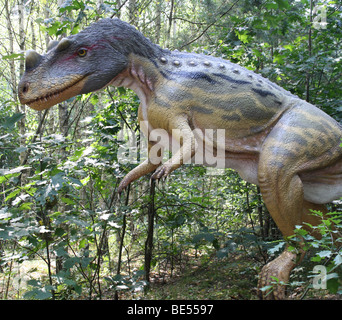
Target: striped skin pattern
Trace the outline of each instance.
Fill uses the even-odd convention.
[[[158,79],[160,86],[156,92],[153,103],[163,108],[162,112],[169,110],[179,113],[186,113],[191,125],[200,127],[202,129],[213,129],[224,128],[228,139],[237,141],[263,132],[272,125],[291,104],[292,95],[264,78],[237,65],[220,59],[199,55],[174,52],[166,57],[152,63],[151,68],[155,67],[159,72]],[[238,148],[238,142],[235,147]]]
[[[320,222],[309,213],[311,209],[325,211],[325,204],[342,197],[342,149],[340,145],[342,137],[342,128],[338,123],[322,111],[259,75],[226,60],[198,54],[164,50],[153,44],[131,26],[117,19],[103,19],[77,34],[50,45],[47,53],[42,56],[33,51],[28,51],[26,59],[26,71],[19,85],[19,96],[22,103],[38,110],[46,109],[75,95],[99,90],[108,85],[127,87],[135,91],[141,100],[138,116],[142,130],[149,139],[149,157],[125,176],[119,187],[119,193],[132,182],[153,171],[152,179],[163,179],[183,164],[203,160],[201,164],[219,166],[233,168],[247,181],[259,185],[265,204],[285,238],[291,236],[296,226],[307,222],[314,225]],[[270,285],[275,277],[286,283],[293,268],[299,261],[303,253],[289,252],[286,248],[283,253],[264,267],[260,275],[259,288]],[[279,283],[272,292],[260,292],[261,297],[267,299],[285,299],[285,287]],[[163,148],[170,148],[178,144],[171,158],[162,164],[160,158]]]

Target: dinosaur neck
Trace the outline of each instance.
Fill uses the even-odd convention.
[[[112,21],[114,25],[115,37],[116,40],[121,40],[121,41],[113,43],[114,47],[123,54],[128,57],[131,53],[142,57],[150,59],[159,57],[168,50],[164,50],[157,45],[153,43],[148,39],[140,32],[136,29],[130,25],[118,19],[113,19]]]
[[[144,57],[139,54],[130,53],[128,57],[129,59],[128,67],[123,70],[119,75],[114,78],[111,84],[117,87],[124,87],[132,89],[140,96],[137,91],[142,91],[147,97],[154,91],[155,87],[155,83],[158,77],[157,71],[154,66],[152,61],[152,57]]]
[[[125,48],[123,48],[124,52],[123,52],[126,56],[130,56],[131,54],[139,56],[144,58],[151,59],[158,58],[163,55],[165,50],[154,44],[148,39],[142,36],[139,40],[134,37],[130,40]]]

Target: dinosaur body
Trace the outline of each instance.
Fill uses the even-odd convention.
[[[154,171],[152,178],[160,179],[187,162],[202,160],[202,164],[233,168],[246,180],[260,186],[265,203],[277,225],[285,237],[292,235],[296,225],[306,222],[319,223],[309,213],[311,209],[324,210],[323,204],[342,197],[342,149],[340,145],[342,137],[342,128],[336,121],[314,106],[302,100],[261,76],[228,61],[202,55],[164,50],[153,44],[131,26],[117,19],[103,19],[78,34],[52,44],[46,55],[42,56],[33,51],[28,51],[26,59],[26,71],[19,86],[19,96],[22,103],[38,110],[46,109],[75,95],[98,90],[108,85],[123,86],[134,90],[140,98],[139,119],[146,137],[159,129],[164,135],[166,148],[178,143],[180,148],[174,150],[172,158],[162,164],[160,154],[154,150],[157,139],[149,139],[149,158],[126,175],[119,187],[119,193],[130,183],[142,176]],[[260,279],[260,286],[269,285],[273,275],[286,283],[292,268],[296,265],[296,254],[285,250],[281,256],[264,267]],[[273,298],[284,298],[284,288],[280,285],[273,293]]]

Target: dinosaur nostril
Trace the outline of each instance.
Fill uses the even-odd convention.
[[[27,93],[28,89],[28,85],[26,84],[24,84],[22,88],[22,92],[25,93]]]

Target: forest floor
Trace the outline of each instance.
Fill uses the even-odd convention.
[[[146,292],[142,291],[138,292],[124,291],[119,291],[119,300],[126,300],[138,299],[149,300],[258,300],[257,289],[258,274],[262,265],[254,259],[242,254],[232,254],[227,258],[219,259],[214,254],[210,255],[206,254],[196,256],[188,253],[189,256],[182,258],[182,263],[175,264],[177,267],[173,271],[173,277],[170,276],[170,266],[168,265],[161,268],[155,268],[151,273],[151,281],[149,290]],[[291,280],[292,284],[289,288],[287,296],[292,300],[342,300],[342,294],[331,294],[326,290],[320,290],[308,289],[310,282],[307,275],[310,267],[304,265],[294,270]],[[9,295],[9,299],[22,299],[22,296],[27,289],[24,283],[30,279],[39,279],[43,275],[47,273],[44,263],[38,261],[34,261],[21,266],[21,271],[13,280],[13,286]],[[104,286],[104,290],[102,299],[107,300],[113,299],[113,290]],[[75,299],[88,299],[84,295]],[[2,285],[6,281],[0,277]],[[178,268],[181,264],[182,268]]]
[[[217,259],[215,258],[205,262],[199,261],[191,266],[187,266],[183,273],[165,281],[152,283],[150,291],[145,295],[144,299],[156,299],[171,300],[175,299],[184,300],[253,300],[258,299],[256,294],[257,278],[255,271],[255,267],[245,259],[234,258],[232,262],[227,259]]]
[[[157,277],[151,281],[151,289],[141,299],[160,300],[259,300],[257,293],[257,285],[259,269],[254,259],[247,260],[245,256],[238,256],[222,259],[212,258],[203,263],[200,259],[195,263],[191,265],[187,265],[183,272],[171,278],[158,281]],[[310,281],[307,281],[300,284],[293,283],[293,285],[289,287],[287,297],[292,300],[342,300],[342,294],[331,294],[326,290],[320,290],[308,289]],[[297,278],[302,274],[304,269],[300,268],[294,277]]]

